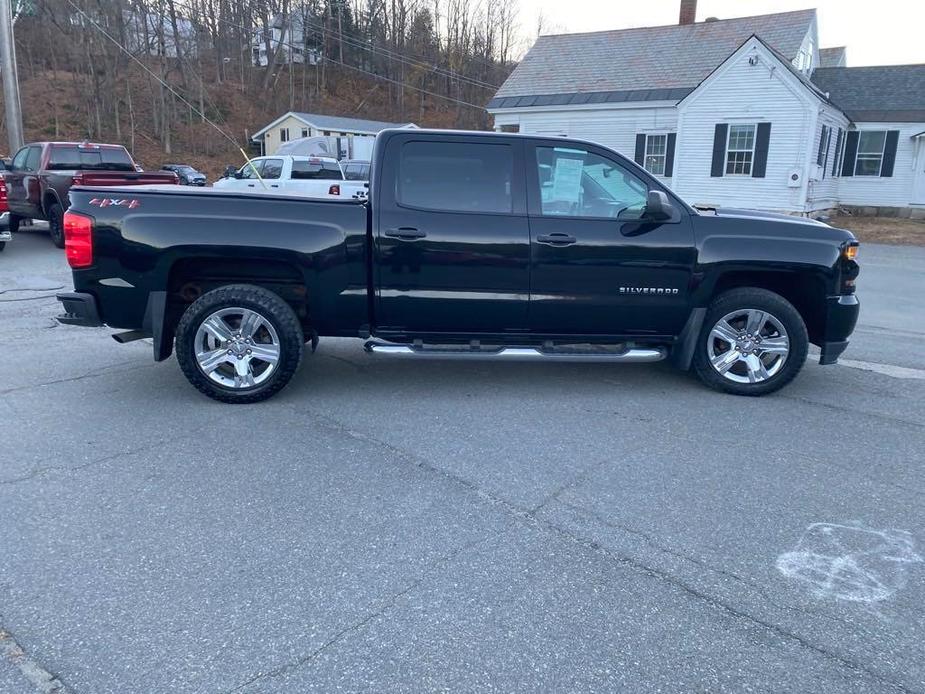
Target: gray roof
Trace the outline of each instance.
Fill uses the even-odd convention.
[[[796,55],[815,18],[815,9],[775,14],[678,25],[585,33],[541,36],[489,103],[489,109],[543,104],[514,101],[511,97],[559,97],[548,103],[582,103],[561,100],[564,96],[596,94],[598,102],[683,98],[754,33],[789,60]]]
[[[818,68],[813,74],[812,81],[824,92],[829,93],[831,99],[854,121],[866,121],[925,122],[925,64],[913,65],[862,67],[840,67]]]
[[[841,67],[846,65],[847,55],[845,46],[824,48],[819,50],[820,60],[820,67]]]
[[[293,112],[293,115],[323,130],[352,132],[356,131],[377,133],[384,129],[407,127],[414,123],[397,123],[327,115],[297,112]]]

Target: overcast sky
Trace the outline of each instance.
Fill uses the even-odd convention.
[[[697,22],[711,16],[722,19],[813,8],[817,9],[821,47],[848,46],[848,66],[925,63],[925,0],[698,0]],[[568,33],[671,24],[677,23],[680,0],[520,0],[519,21],[525,49],[531,45],[536,35],[538,20],[542,15],[544,27],[543,33]]]

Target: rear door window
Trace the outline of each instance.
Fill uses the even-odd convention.
[[[25,171],[34,172],[38,171],[41,155],[41,147],[33,146],[29,148],[25,163]]]
[[[512,146],[505,144],[482,144],[442,142],[411,141],[401,147],[397,195],[399,204],[420,209],[477,213],[511,213],[513,209],[512,189],[514,174],[514,159]]]
[[[281,178],[283,163],[282,159],[268,159],[264,161],[263,169],[260,175],[265,179],[273,180]]]

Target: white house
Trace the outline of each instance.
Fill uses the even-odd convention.
[[[627,154],[692,204],[740,206],[810,215],[839,207],[864,208],[866,212],[925,216],[925,65],[847,68],[844,47],[819,50],[816,10],[731,19],[695,22],[696,0],[682,0],[678,25],[540,37],[488,105],[496,130],[571,137],[595,141]]]
[[[262,154],[267,155],[274,154],[282,143],[299,138],[323,136],[333,138],[337,141],[337,150],[342,153],[342,158],[366,159],[370,157],[375,136],[382,130],[392,128],[416,128],[415,123],[394,123],[355,118],[296,112],[290,111],[276,119],[254,134],[251,139],[260,144]]]
[[[268,25],[260,28],[255,32],[251,47],[253,64],[265,67],[269,64],[268,45],[277,65],[291,63],[317,65],[321,56],[318,46],[308,45],[306,34],[313,34],[311,27],[307,33],[306,28],[309,21],[304,13],[307,8],[303,8],[303,12],[294,12],[287,14],[277,14],[272,17]]]

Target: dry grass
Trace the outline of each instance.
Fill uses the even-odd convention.
[[[862,242],[902,245],[925,245],[925,220],[917,220],[881,217],[859,217],[842,215],[833,217],[829,223],[833,226],[850,230]]]

